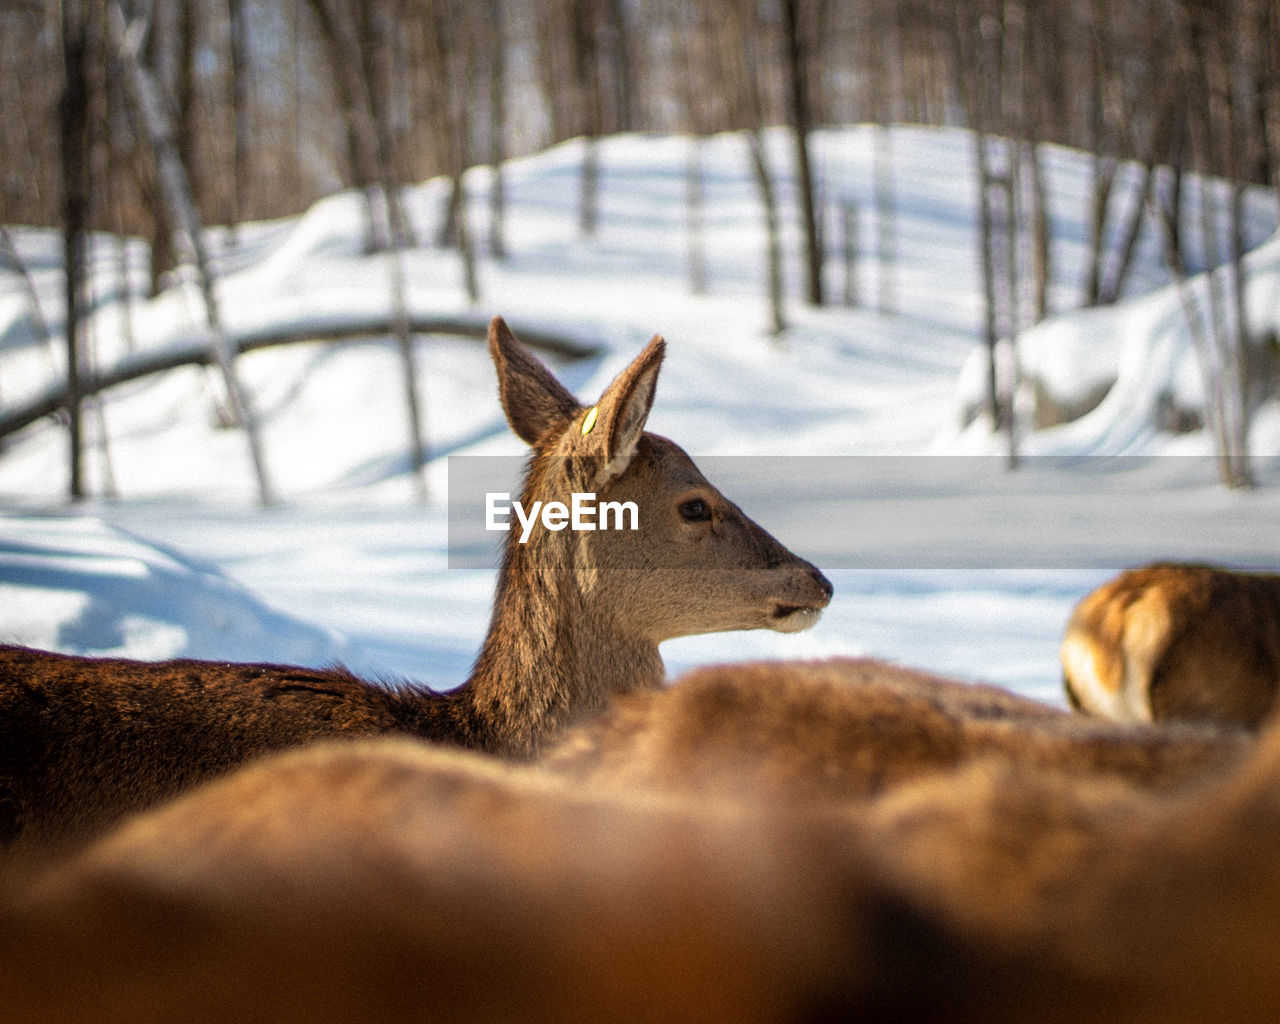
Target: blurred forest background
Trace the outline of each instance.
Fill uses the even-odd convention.
[[[97,228],[151,237],[161,264],[170,259],[154,154],[120,68],[120,49],[132,43],[170,108],[174,138],[203,223],[226,225],[293,214],[341,186],[392,187],[537,150],[565,138],[629,131],[708,133],[788,123],[804,131],[827,124],[912,122],[964,126],[1001,138],[1067,144],[1097,154],[1096,216],[1106,218],[1108,187],[1119,159],[1216,174],[1240,183],[1274,184],[1280,145],[1280,4],[1268,0],[859,0],[166,0],[2,0],[0,27],[0,224],[62,224],[80,180],[90,182],[87,218]],[[1093,298],[1114,298],[1117,282],[1100,268]],[[110,27],[117,11],[137,38],[125,42]],[[1034,182],[1034,147],[1025,164]]]
[[[1172,276],[1241,260],[1243,191],[1248,184],[1276,188],[1280,154],[1280,2],[1271,0],[588,0],[1,0],[0,32],[0,224],[61,226],[67,234],[68,295],[74,295],[78,240],[89,229],[149,239],[154,290],[175,263],[200,260],[197,228],[292,215],[340,187],[362,188],[368,198],[368,249],[433,244],[503,256],[501,163],[567,138],[586,139],[576,197],[581,229],[590,234],[596,220],[594,139],[617,132],[746,133],[764,205],[776,236],[774,189],[759,137],[764,126],[787,125],[794,131],[806,302],[825,303],[823,261],[832,255],[838,211],[828,211],[805,144],[811,131],[833,124],[909,122],[966,127],[975,132],[992,422],[1002,419],[995,367],[996,340],[1047,314],[1050,250],[1040,146],[1058,142],[1093,154],[1089,262],[1081,293],[1086,305],[1120,298],[1143,218],[1159,220]],[[409,224],[398,203],[398,187],[441,174],[454,179],[437,225]],[[462,171],[480,163],[497,168],[487,239],[468,238]],[[1241,356],[1245,328],[1236,273],[1236,312],[1205,320],[1201,344]],[[1183,181],[1188,172],[1211,173],[1234,184],[1220,210],[1200,196],[1201,222],[1191,224]],[[1244,447],[1232,423],[1248,367],[1225,376],[1215,428],[1224,451]],[[892,204],[891,132],[877,139],[877,203]],[[1141,169],[1140,202],[1114,196],[1118,170],[1128,160]],[[879,252],[892,254],[892,217],[880,215]]]

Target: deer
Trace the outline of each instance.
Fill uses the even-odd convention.
[[[1197,723],[1143,728],[1087,719],[995,686],[950,679],[869,658],[834,658],[821,661],[762,662],[709,666],[691,670],[666,689],[622,695],[599,714],[559,734],[538,761],[548,771],[579,783],[674,794],[736,793],[749,781],[754,791],[784,799],[843,804],[871,800],[915,780],[956,771],[973,762],[988,760],[1097,780],[1110,779],[1152,793],[1173,792],[1232,768],[1251,750],[1251,737],[1241,729]]]
[[[882,946],[874,930],[902,939],[888,924],[864,925],[840,912],[862,884],[821,822],[750,807],[661,800],[572,786],[527,763],[503,762],[469,751],[384,736],[350,742],[326,741],[265,756],[124,820],[81,852],[0,893],[0,1001],[15,1019],[164,1021],[401,1022],[442,1019],[469,1024],[603,1020],[624,1022],[870,1019],[880,990],[861,965]]]
[[[1280,575],[1231,571],[1199,564],[1158,563],[1125,571],[1080,600],[1068,623],[1061,648],[1064,686],[1070,705],[1084,714],[1125,722],[1207,721],[1257,728],[1273,711],[1280,682]]]
[[[938,972],[950,975],[934,994],[950,1020],[991,1022],[1108,1020],[1176,1024],[1216,1020],[1267,1021],[1280,1018],[1280,989],[1274,972],[1280,949],[1280,732],[1274,721],[1263,724],[1250,755],[1233,770],[1168,799],[1153,800],[1131,790],[1081,787],[1078,780],[1019,772],[1011,765],[966,768],[967,774],[900,791],[877,806],[870,832],[891,843],[895,859],[890,873],[929,910],[940,935]]]
[[[72,847],[122,815],[166,797],[264,752],[328,737],[354,738],[391,732],[516,760],[533,758],[551,735],[621,694],[663,686],[665,672],[658,645],[668,638],[709,632],[763,628],[789,633],[811,626],[832,598],[833,586],[815,566],[793,554],[712,486],[675,442],[645,431],[666,343],[656,335],[589,408],[583,405],[494,317],[487,341],[497,372],[500,402],[512,431],[532,449],[521,490],[523,508],[570,499],[577,492],[637,507],[635,529],[509,531],[505,537],[488,631],[467,681],[446,693],[415,684],[388,686],[358,678],[344,669],[176,660],[155,663],[64,655],[16,647],[0,647],[0,835],[10,849]]]
[[[0,1001],[22,1019],[234,1020],[256,1015],[282,1021],[533,1020],[989,1020],[1068,1019],[1203,1020],[1225,982],[1234,1008],[1275,1008],[1274,958],[1280,947],[1279,857],[1269,825],[1280,822],[1280,738],[1277,732],[1231,770],[1175,792],[1154,794],[1119,777],[1084,775],[988,752],[933,774],[900,780],[868,802],[824,804],[763,794],[747,774],[736,791],[719,785],[680,794],[565,777],[536,762],[509,762],[396,736],[320,743],[267,755],[124,820],[85,849],[0,891]],[[1007,707],[1010,728],[1030,727],[1044,717]]]

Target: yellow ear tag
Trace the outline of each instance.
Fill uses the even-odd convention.
[[[598,406],[589,409],[583,421],[581,428],[581,433],[584,437],[589,434],[596,424],[598,413]]]

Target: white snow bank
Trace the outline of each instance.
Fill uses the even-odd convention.
[[[1184,306],[1188,298],[1204,324],[1210,323],[1210,285],[1219,288],[1223,302],[1229,302],[1228,270],[1224,267],[1191,278],[1183,288],[1172,283],[1151,293],[1107,307],[1085,308],[1053,316],[1022,333],[1017,346],[1022,379],[1037,381],[1056,402],[1065,406],[1091,404],[1090,397],[1107,388],[1106,397],[1087,414],[1069,423],[1037,431],[1022,440],[1023,453],[1044,455],[1154,453],[1165,447],[1185,452],[1189,446],[1158,437],[1167,408],[1203,413],[1205,397],[1204,377]],[[1251,344],[1256,347],[1273,346],[1280,331],[1280,235],[1245,256],[1245,298]],[[987,354],[980,345],[971,352],[957,384],[957,404],[962,411],[981,407],[986,386]],[[936,451],[994,451],[1003,441],[991,437],[986,422],[976,422],[934,447]],[[1257,452],[1274,453],[1272,415],[1263,408],[1252,439]],[[1008,380],[1008,352],[999,352],[999,374]],[[1194,443],[1208,453],[1209,438],[1201,431]]]
[[[0,516],[0,607],[6,609],[0,623],[0,641],[76,653],[157,659],[180,656],[237,660],[263,659],[317,666],[340,659],[344,646],[337,636],[271,609],[216,568],[148,543],[90,516]]]

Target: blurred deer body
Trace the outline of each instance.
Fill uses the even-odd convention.
[[[739,787],[676,793],[575,778],[394,738],[320,744],[271,756],[136,816],[76,856],[0,899],[0,1001],[27,1020],[236,1021],[253,1010],[280,1021],[534,1020],[963,1021],[1106,1019],[1198,1021],[1221,1005],[1230,1019],[1261,1020],[1280,1004],[1273,966],[1280,947],[1280,856],[1271,826],[1280,823],[1280,748],[1272,737],[1241,765],[1162,795],[1118,777],[1056,770],[993,752],[887,787],[866,801],[811,801],[803,791],[761,793],[748,776]]]
[[[1237,762],[1248,751],[1247,737],[1235,730],[1203,726],[1140,729],[1086,719],[991,686],[954,681],[870,659],[833,659],[825,661],[734,664],[696,669],[665,689],[622,696],[601,714],[566,731],[549,746],[541,762],[548,771],[585,783],[685,795],[739,792],[745,787],[786,800],[846,803],[871,799],[912,781],[987,759],[1089,779],[1115,779],[1152,791],[1172,791]]]
[[[1085,597],[1075,610],[1066,631],[1061,652],[1066,692],[1074,707],[1089,714],[1128,722],[1213,721],[1256,727],[1271,713],[1280,683],[1280,576],[1226,571],[1201,565],[1158,564],[1127,571]]]
[[[81,1019],[319,1022],[498,1021],[794,1021],[840,995],[832,980],[857,972],[863,936],[829,911],[827,845],[818,830],[761,827],[767,820],[733,805],[698,806],[571,787],[532,769],[389,737],[350,743],[324,743],[271,756],[135,817],[0,907],[0,1002],[22,1019],[71,1021]],[[76,962],[75,978],[59,980],[56,964]]]

